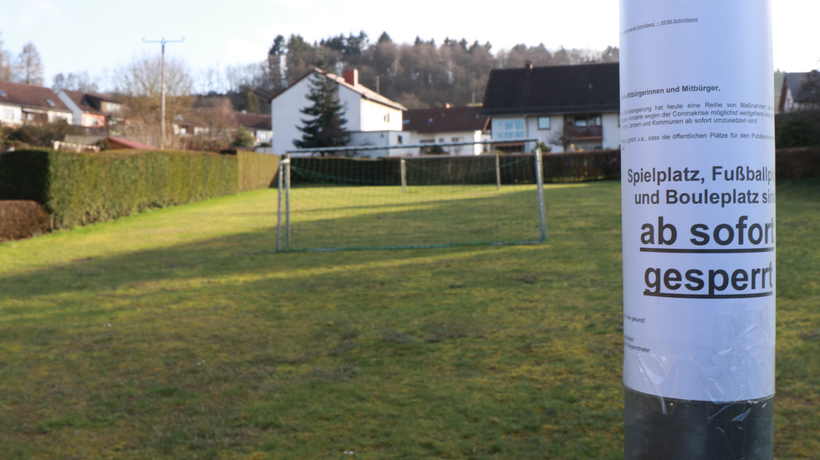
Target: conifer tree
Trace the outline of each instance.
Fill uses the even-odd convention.
[[[304,125],[298,128],[303,132],[302,139],[293,141],[297,148],[337,147],[347,145],[350,135],[345,128],[347,121],[344,117],[344,110],[338,99],[338,84],[321,73],[315,71],[310,78],[310,91],[306,97],[312,104],[299,111],[310,118],[301,120]]]

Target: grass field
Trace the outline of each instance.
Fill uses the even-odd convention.
[[[478,243],[519,243],[541,241],[536,185],[525,185],[506,185],[499,190],[495,185],[456,185],[410,186],[403,193],[401,186],[337,187],[297,187],[291,190],[291,243],[287,250],[392,247],[410,247]]]
[[[350,458],[379,459],[462,458],[615,459],[622,458],[622,399],[621,264],[619,182],[546,186],[548,242],[538,246],[471,246],[410,250],[275,253],[275,190],[251,192],[0,245],[0,459],[157,458],[276,459]],[[820,309],[820,180],[778,184],[778,310],[776,454],[780,459],[815,458],[820,448]],[[307,224],[295,216],[294,227]]]

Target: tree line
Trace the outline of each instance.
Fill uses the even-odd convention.
[[[607,47],[604,51],[561,48],[552,52],[542,44],[535,46],[519,44],[508,50],[500,50],[494,53],[491,43],[446,38],[440,45],[434,39],[426,40],[417,37],[413,43],[395,43],[385,31],[374,43],[363,31],[358,34],[339,35],[309,43],[301,35],[293,34],[286,38],[281,35],[275,37],[265,60],[253,64],[227,68],[225,72],[229,87],[235,92],[247,86],[277,93],[291,85],[317,66],[324,66],[328,71],[339,74],[346,69],[358,69],[360,83],[409,108],[428,108],[446,104],[461,105],[482,101],[489,73],[493,69],[522,67],[527,60],[535,66],[569,65],[591,63],[617,62],[619,57],[618,47]],[[211,68],[210,77],[215,75]]]

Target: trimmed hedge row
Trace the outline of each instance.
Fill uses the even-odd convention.
[[[239,183],[238,188],[239,192],[269,188],[278,184],[275,179],[278,172],[280,157],[276,155],[255,153],[247,151],[240,150],[237,152],[238,164]]]
[[[324,183],[354,185],[397,185],[401,183],[400,158],[365,159],[305,157],[292,159],[292,182],[297,183]],[[408,185],[469,184],[496,184],[495,155],[475,156],[431,156],[418,158],[406,158],[406,179]],[[577,153],[543,154],[543,178],[545,182],[571,182],[620,179],[620,150]],[[502,184],[535,183],[534,156],[525,153],[499,156],[499,162]]]
[[[236,156],[202,153],[167,151],[119,151],[112,153],[90,154],[48,150],[23,150],[0,155],[0,199],[31,200],[44,204],[51,215],[52,228],[65,228],[114,219],[147,209],[191,203],[199,200],[236,193],[238,189],[238,162]]]
[[[801,147],[795,148],[781,149],[777,150],[775,158],[776,163],[775,168],[777,179],[798,179],[820,177],[820,147]]]

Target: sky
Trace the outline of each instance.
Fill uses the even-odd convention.
[[[199,78],[206,69],[252,63],[264,60],[275,35],[301,34],[309,43],[335,35],[365,32],[373,42],[386,31],[396,43],[412,43],[416,36],[441,43],[446,37],[491,43],[494,51],[510,48],[519,43],[534,46],[543,43],[548,49],[583,48],[598,50],[619,45],[619,0],[512,2],[484,1],[464,2],[421,0],[409,3],[366,0],[282,0],[202,1],[156,0],[126,1],[116,0],[0,0],[0,39],[4,50],[16,56],[27,42],[32,42],[38,50],[45,68],[45,84],[50,87],[54,74],[87,71],[91,76],[100,78],[104,89],[116,67],[127,64],[137,57],[159,53],[160,44],[145,44],[142,40],[185,40],[181,43],[168,43],[166,53],[186,61],[193,76]],[[816,19],[806,7],[815,3],[809,0],[772,0],[774,59],[775,68],[791,72],[804,72],[820,67],[820,40],[812,39],[811,32],[816,30]]]

